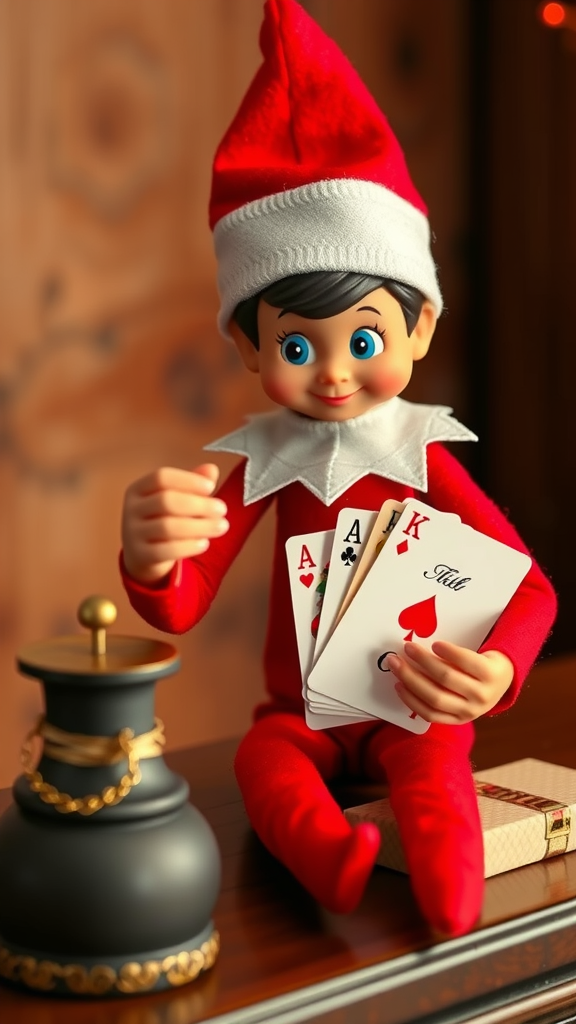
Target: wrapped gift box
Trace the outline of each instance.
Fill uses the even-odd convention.
[[[576,846],[576,770],[534,759],[528,758],[479,772],[474,775],[483,830],[485,859],[485,878],[528,864],[574,850]],[[377,864],[407,873],[402,847],[393,814],[388,798],[346,809],[345,814],[350,823],[373,822],[380,829],[382,841]]]

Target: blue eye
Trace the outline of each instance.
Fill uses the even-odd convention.
[[[355,331],[352,336],[350,342],[350,350],[355,359],[369,359],[376,355],[380,354],[384,349],[384,342],[382,337],[379,332],[373,329],[362,328]]]
[[[316,355],[313,347],[309,341],[303,336],[299,334],[289,334],[281,340],[281,354],[283,359],[290,364],[299,366],[313,363],[316,359]]]

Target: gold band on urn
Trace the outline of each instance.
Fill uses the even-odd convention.
[[[154,730],[134,736],[132,729],[125,728],[115,737],[100,737],[66,732],[52,725],[41,715],[35,726],[25,738],[21,756],[25,776],[31,788],[43,802],[52,805],[61,814],[76,813],[89,816],[104,807],[118,804],[141,781],[140,760],[160,756],[165,742],[163,722],[156,718]],[[65,763],[90,767],[114,764],[125,758],[128,762],[128,769],[117,785],[105,787],[101,793],[76,798],[61,792],[44,780],[40,772],[34,769],[32,759],[32,741],[37,736],[44,739],[44,751],[51,758]]]

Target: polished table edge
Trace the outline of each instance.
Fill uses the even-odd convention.
[[[342,974],[332,978],[222,1013],[185,1017],[192,1024],[286,1024],[314,1021],[336,1024],[345,1019],[340,1015],[349,1006],[355,1015],[345,1021],[383,1021],[381,997],[400,998],[401,1008],[394,1006],[385,1021],[425,1024],[516,1024],[576,1020],[576,899],[564,903],[470,933],[462,937],[438,943],[434,946]],[[498,963],[501,969],[507,956],[518,962],[518,950],[530,944],[533,959],[546,938],[557,939],[564,934],[572,939],[565,949],[571,956],[551,958],[549,949],[542,949],[541,970],[536,974],[530,964],[522,965],[515,978],[507,977],[506,984],[489,991],[473,993],[464,1001],[455,992],[452,979],[474,961],[486,963],[486,978],[491,977],[491,965]],[[444,1004],[428,1013],[414,1013],[414,1001],[429,991],[427,985],[446,985]],[[140,1022],[157,1019],[147,996],[130,1001],[129,1019]],[[29,1008],[31,1022],[37,1019],[35,1009],[52,1001],[37,993],[22,993]],[[129,1007],[123,1000],[97,1000],[102,1015],[99,1020],[108,1020],[107,1008]],[[563,1009],[562,1017],[543,1015]]]
[[[457,1004],[452,1010],[442,1011],[420,1019],[413,1024],[570,1024],[576,1020],[576,978],[573,970],[556,973],[544,980],[540,976],[535,982],[492,993],[477,1001]]]
[[[407,988],[421,987],[433,979],[440,983],[454,971],[461,971],[473,961],[485,960],[488,970],[491,961],[503,962],[508,954],[518,961],[518,946],[541,944],[543,939],[568,931],[576,937],[576,899],[437,944],[429,948],[375,964],[247,1006],[203,1019],[211,1024],[294,1024],[317,1019],[321,1015],[353,1005],[360,1010],[359,1003]],[[487,1010],[513,1004],[520,998],[533,998],[543,992],[549,992],[547,1003],[554,1003],[554,989],[558,988],[558,1001],[565,994],[567,982],[576,981],[576,956],[571,956],[563,963],[543,965],[541,973],[535,975],[531,967],[520,970],[515,980],[499,989],[471,995],[468,1001],[447,1002],[444,1008],[417,1018],[421,1022],[452,1024],[477,1017]],[[389,1019],[408,1022],[416,1019],[407,1004],[408,1016],[396,1016]]]

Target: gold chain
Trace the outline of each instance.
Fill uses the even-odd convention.
[[[106,806],[112,806],[120,803],[141,780],[140,759],[136,751],[133,731],[128,728],[122,729],[116,738],[118,746],[128,760],[128,769],[117,785],[105,787],[100,794],[93,794],[79,798],[74,798],[68,794],[60,792],[57,788],[46,782],[40,772],[34,769],[32,763],[32,742],[35,736],[40,735],[43,722],[42,717],[24,740],[21,757],[25,775],[33,792],[37,793],[43,802],[53,806],[61,814],[76,813],[89,816]]]

